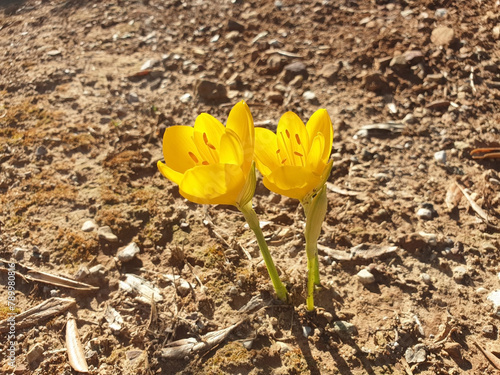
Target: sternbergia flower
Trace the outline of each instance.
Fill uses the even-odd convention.
[[[219,121],[209,114],[203,113],[196,118],[194,127],[186,126],[173,126],[166,129],[163,139],[163,153],[165,162],[158,161],[157,165],[163,176],[177,184],[181,195],[190,201],[201,204],[223,204],[236,206],[244,215],[250,227],[257,236],[259,246],[278,297],[283,301],[287,301],[287,292],[280,280],[266,243],[255,212],[252,207],[252,200],[255,190],[256,179],[253,159],[255,134],[252,115],[246,103],[241,101],[232,108],[225,127]]]
[[[294,112],[287,112],[280,118],[277,129],[276,134],[269,130],[262,128],[255,129],[256,142],[255,147],[255,159],[257,167],[262,174],[264,185],[273,192],[293,198],[299,199],[304,208],[306,216],[306,225],[305,234],[308,263],[308,279],[307,306],[308,310],[314,310],[313,294],[315,285],[320,285],[319,274],[319,265],[317,251],[317,241],[319,237],[322,223],[326,214],[327,204],[325,184],[330,174],[332,164],[329,160],[333,141],[333,128],[329,115],[325,109],[320,109],[311,116],[306,126]]]

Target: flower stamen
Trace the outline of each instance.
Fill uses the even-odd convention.
[[[188,154],[194,162],[198,164],[199,162],[198,158],[191,152],[188,152]]]

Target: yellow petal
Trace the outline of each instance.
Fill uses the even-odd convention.
[[[270,174],[274,170],[281,166],[276,153],[277,149],[277,143],[276,134],[269,130],[264,128],[255,128],[255,159],[257,167],[263,176]]]
[[[188,126],[173,126],[166,129],[163,138],[163,152],[165,163],[168,167],[177,172],[182,173],[196,165],[196,159],[201,163],[201,158],[193,139],[193,128]]]
[[[173,182],[179,185],[182,180],[183,176],[183,174],[175,171],[160,161],[157,161],[157,166],[162,175]]]
[[[332,123],[327,111],[324,109],[319,109],[312,115],[307,123],[306,127],[310,138],[312,139],[319,133],[323,134],[325,142],[325,146],[322,153],[322,158],[325,164],[327,163],[331,152],[333,140],[333,130]]]
[[[286,159],[286,165],[303,165],[303,159],[300,158],[306,158],[306,154],[309,149],[309,137],[305,126],[301,119],[293,112],[286,112],[280,119],[278,125],[276,134],[278,142],[278,148],[282,156],[282,160]]]
[[[186,172],[181,182],[179,191],[185,198],[193,202],[201,204],[221,204],[236,205],[239,195],[245,184],[245,177],[240,167],[235,165],[227,164],[216,164],[205,166],[198,166]]]
[[[293,198],[301,200],[309,193],[316,188],[320,181],[320,177],[314,174],[309,168],[300,166],[290,166],[286,165],[280,167],[272,172],[272,173],[264,177],[263,181],[265,186],[270,190],[276,193],[284,195]]]
[[[321,175],[325,166],[325,162],[323,160],[323,154],[325,146],[325,141],[324,137],[322,133],[318,133],[314,138],[311,143],[311,147],[307,156],[307,165],[316,175]]]
[[[219,160],[220,164],[232,164],[237,165],[241,167],[244,161],[243,149],[239,139],[235,132],[227,128],[225,134],[222,135],[220,143]]]
[[[218,152],[220,144],[220,140],[225,131],[224,126],[214,117],[206,113],[202,113],[196,118],[194,128],[194,141],[200,154],[204,160],[211,164],[218,163]]]
[[[228,117],[227,122],[226,128],[234,131],[238,136],[243,147],[245,151],[245,155],[249,155],[250,160],[253,156],[254,134],[254,128],[253,119],[250,110],[248,106],[244,101],[239,101],[232,109]]]

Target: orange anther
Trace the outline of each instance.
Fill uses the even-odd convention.
[[[295,134],[295,137],[298,145],[301,145],[301,141],[299,135],[297,134]]]
[[[278,154],[282,151],[279,149],[275,152]]]
[[[209,165],[208,161],[204,161],[203,160],[202,165]]]
[[[281,163],[283,164],[288,160],[286,159],[287,158],[283,159]]]
[[[198,163],[199,161],[197,157],[191,152],[188,152],[188,154],[195,163]]]
[[[208,138],[206,134],[207,133],[203,133],[203,137],[204,143],[208,145]]]
[[[215,146],[210,143],[206,143],[206,145],[210,148],[214,150],[216,150]]]
[[[304,155],[296,151],[294,151],[294,154],[300,157],[301,157],[303,156]]]
[[[286,134],[289,139],[290,137],[290,131],[289,133],[288,129],[285,129]]]

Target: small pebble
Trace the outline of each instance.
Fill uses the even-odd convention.
[[[22,261],[24,258],[26,250],[18,247],[16,247],[13,251],[12,256],[15,260]]]
[[[302,96],[303,96],[303,98],[309,102],[313,103],[314,102],[317,100],[316,94],[314,92],[310,91],[305,91]]]
[[[422,219],[427,220],[431,220],[433,216],[433,211],[429,209],[425,208],[420,208],[417,212],[417,216]]]
[[[425,345],[423,344],[418,344],[413,347],[409,347],[406,351],[405,354],[405,358],[406,360],[409,364],[414,363],[420,363],[425,362],[427,353],[426,354]]]
[[[312,330],[312,328],[307,326],[303,326],[302,328],[304,337],[306,338],[311,334]]]
[[[44,351],[44,349],[41,344],[37,343],[27,352],[26,359],[29,364],[31,364],[41,359],[43,355]]]
[[[413,114],[409,113],[403,118],[402,122],[405,124],[414,124],[418,121],[417,120]]]
[[[374,275],[367,270],[365,269],[363,269],[357,273],[357,276],[359,280],[363,285],[367,285],[375,282],[375,278]]]
[[[129,244],[117,253],[117,258],[122,262],[127,262],[133,259],[136,255],[140,253],[140,249],[139,246],[134,242],[132,242]]]
[[[500,317],[500,290],[495,290],[488,295],[487,299],[493,303],[494,310],[494,314],[495,314]]]
[[[35,154],[38,158],[39,157],[47,155],[48,152],[46,148],[42,145],[43,146],[40,146],[36,149]]]
[[[468,273],[467,268],[462,266],[458,266],[453,269],[453,278],[455,282],[460,283],[464,282],[465,279]]]
[[[335,332],[339,334],[344,335],[346,334],[350,336],[353,336],[357,334],[357,329],[355,325],[346,321],[337,321],[333,322],[333,327],[332,327]]]
[[[105,240],[109,242],[118,242],[118,237],[114,234],[112,232],[111,228],[108,226],[102,226],[104,227],[99,227],[98,232],[98,234],[99,238]]]
[[[183,104],[190,102],[192,99],[192,95],[188,93],[181,95],[179,99],[182,103],[185,103]]]
[[[488,336],[490,336],[494,334],[495,332],[495,327],[493,325],[489,324],[487,325],[485,325],[482,329],[483,335]]]
[[[430,285],[432,282],[431,277],[426,273],[422,273],[420,276],[423,282],[426,284]]]
[[[434,153],[434,157],[435,161],[439,163],[444,164],[446,163],[446,151],[442,150],[444,151],[439,151]]]
[[[97,223],[93,220],[86,220],[82,226],[81,230],[84,232],[91,232],[97,229],[98,227]]]
[[[137,94],[133,92],[132,92],[128,95],[127,99],[130,104],[136,103],[139,102],[139,98]]]

